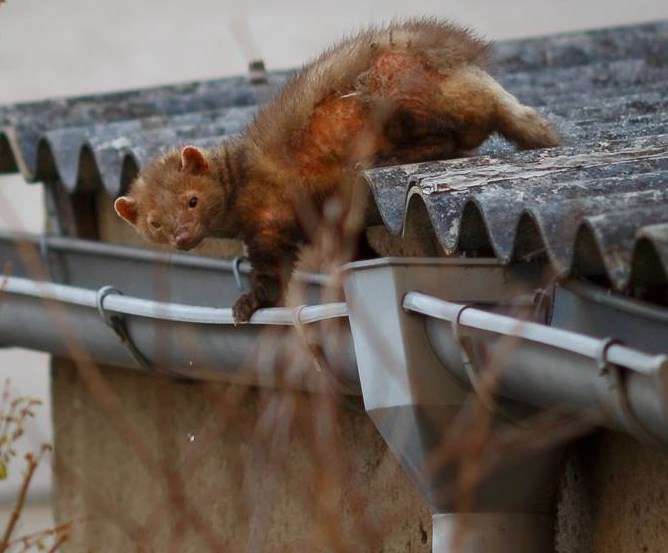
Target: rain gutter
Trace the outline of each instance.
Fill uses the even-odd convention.
[[[249,324],[235,326],[230,306],[248,284],[249,267],[246,263],[179,254],[170,254],[59,237],[18,236],[6,234],[0,236],[0,262],[5,270],[0,297],[0,344],[28,348],[74,359],[137,369],[181,379],[218,379],[250,385],[282,386],[313,391],[333,388],[345,394],[359,394],[358,376],[345,304],[335,303],[258,310]],[[304,303],[320,300],[326,281],[321,275],[300,273],[297,278]]]
[[[431,346],[444,367],[459,379],[475,390],[485,369],[465,352],[461,362],[453,362],[454,357],[469,349],[461,346],[462,340],[470,340],[472,349],[485,349],[479,357],[493,360],[502,340],[510,344],[499,372],[498,394],[540,408],[557,408],[576,412],[601,412],[601,422],[613,428],[626,431],[655,445],[668,446],[668,417],[666,411],[668,391],[668,357],[664,354],[649,354],[630,348],[611,338],[601,339],[493,313],[468,305],[442,300],[425,294],[410,292],[404,296],[402,306],[409,312],[426,316],[426,330]]]
[[[476,392],[488,366],[482,360],[503,358],[496,392],[503,401],[535,408],[595,412],[602,423],[664,448],[668,442],[668,361],[660,341],[653,349],[623,344],[620,340],[586,335],[588,304],[620,313],[630,321],[643,320],[658,337],[665,331],[664,313],[645,305],[602,298],[592,286],[569,283],[555,288],[552,302],[544,302],[549,275],[533,264],[505,265],[493,259],[383,259],[351,264],[344,269],[345,303],[316,304],[327,281],[320,275],[298,274],[306,303],[297,307],[259,310],[248,324],[235,326],[229,306],[247,283],[248,267],[241,262],[154,252],[66,238],[0,235],[0,258],[6,274],[0,278],[0,344],[40,350],[79,361],[128,367],[177,378],[213,380],[314,391],[333,388],[344,394],[362,394],[368,415],[425,497],[433,512],[434,552],[447,545],[458,530],[454,503],[448,492],[456,475],[448,468],[428,471],[426,463],[471,392]],[[466,551],[533,553],[551,547],[553,485],[560,471],[561,448],[549,447],[522,461],[498,468],[480,483],[474,512],[470,513],[471,540]],[[557,324],[561,329],[534,322]]]

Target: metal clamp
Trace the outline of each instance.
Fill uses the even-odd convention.
[[[491,395],[483,393],[480,381],[480,376],[481,371],[479,367],[480,363],[473,360],[476,356],[471,340],[465,340],[461,335],[461,318],[464,311],[470,308],[478,308],[474,305],[467,304],[461,306],[458,310],[455,317],[451,322],[453,337],[459,346],[459,351],[468,381],[468,383],[473,390],[481,404],[491,413],[517,425],[520,424],[516,417],[507,411],[502,405],[494,402]]]
[[[461,335],[461,323],[460,319],[464,311],[472,307],[473,306],[467,304],[460,307],[451,323],[453,338],[460,348],[460,353],[469,382],[470,385],[477,395],[480,396],[480,388],[478,375],[475,368],[475,364],[469,351],[468,350],[468,345],[464,343],[464,340]]]
[[[242,255],[243,256],[236,256],[232,261],[232,270],[235,281],[240,292],[244,293],[245,289],[241,278],[240,267],[241,262],[247,260],[247,257]]]
[[[356,412],[365,412],[360,410],[359,407],[347,399],[348,394],[352,394],[353,390],[338,378],[328,362],[320,340],[312,341],[309,336],[307,328],[302,321],[302,312],[308,305],[303,304],[296,306],[293,310],[293,323],[295,332],[297,337],[312,356],[315,371],[324,376],[325,386],[334,394],[338,396],[340,401],[349,408]]]
[[[469,384],[484,407],[493,412],[495,409],[493,405],[482,392],[482,388],[480,384],[479,375],[480,370],[476,368],[476,363],[473,359],[474,353],[468,344],[461,335],[461,318],[464,311],[475,306],[467,304],[461,306],[451,322],[453,338],[458,345],[462,362],[468,379]]]
[[[50,259],[49,243],[47,234],[41,234],[39,238],[39,249],[40,257],[46,276],[48,276],[51,281],[54,281],[51,268]]]
[[[620,417],[625,428],[642,442],[665,451],[666,447],[651,433],[639,419],[633,410],[628,394],[623,368],[610,362],[608,358],[608,352],[611,346],[623,344],[622,340],[612,338],[601,339],[599,350],[596,355],[595,360],[601,376],[606,378],[608,382],[608,390],[611,394],[614,402],[613,406]]]
[[[293,319],[293,323],[296,328],[301,329],[303,324],[301,319],[303,310],[308,306],[305,304],[301,304],[294,307],[292,311]]]
[[[550,325],[554,310],[554,292],[556,277],[553,277],[544,287],[537,289],[534,293],[534,302],[533,321],[539,321],[545,325]]]
[[[119,315],[110,313],[104,306],[104,301],[106,297],[113,294],[118,295],[122,295],[121,291],[112,286],[104,286],[97,291],[96,298],[96,304],[98,311],[105,322],[115,333],[138,365],[145,370],[153,372],[158,372],[139,350],[132,340],[128,332],[123,318]]]

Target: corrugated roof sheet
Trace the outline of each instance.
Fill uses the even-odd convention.
[[[505,86],[527,104],[537,107],[557,124],[565,139],[564,146],[550,150],[517,152],[498,139],[487,141],[479,157],[373,170],[367,173],[381,217],[391,232],[400,233],[412,225],[442,253],[493,254],[503,259],[548,259],[560,275],[572,273],[604,279],[614,289],[650,296],[659,288],[659,301],[666,302],[668,257],[668,21],[637,26],[498,43],[493,71]],[[0,107],[0,173],[20,170],[28,181],[61,180],[68,189],[101,185],[114,197],[123,189],[145,162],[164,150],[186,141],[209,146],[240,130],[253,115],[259,95],[245,76],[152,89]],[[270,86],[280,86],[286,77],[284,73],[270,75]]]
[[[256,107],[257,90],[244,76],[216,80],[110,94],[44,101],[0,107],[0,172],[13,172],[19,169],[27,181],[61,180],[70,191],[78,186],[101,184],[114,196],[134,178],[136,170],[156,155],[173,146],[187,141],[207,145],[219,143],[227,135],[239,132],[252,116]],[[271,74],[269,86],[279,87],[285,80],[285,73]]]
[[[597,279],[614,289],[668,304],[668,75],[668,22],[655,24],[500,44],[497,49],[502,71],[499,79],[522,100],[541,109],[558,126],[565,140],[561,148],[514,153],[507,145],[493,139],[483,146],[480,157],[376,169],[366,173],[384,224],[395,235],[413,228],[432,249],[447,254],[494,255],[504,260],[547,260],[560,276],[573,274]]]

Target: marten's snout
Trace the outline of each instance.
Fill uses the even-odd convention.
[[[198,237],[186,231],[182,231],[177,233],[174,237],[174,242],[177,248],[184,250],[189,250],[196,246],[200,241]]]

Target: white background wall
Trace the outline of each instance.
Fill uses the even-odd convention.
[[[0,6],[0,104],[52,97],[93,93],[222,76],[245,71],[247,58],[259,53],[270,69],[296,66],[338,37],[365,24],[404,15],[438,15],[472,26],[489,38],[500,39],[668,18],[668,0],[401,0],[340,0],[336,2],[317,0],[285,0],[275,3],[265,0],[239,2],[208,0],[116,0],[112,1],[78,0],[10,0]],[[0,350],[0,381],[9,377],[16,392],[38,397],[47,402],[26,440],[33,449],[50,436],[46,356],[37,353]],[[20,177],[0,177],[0,227],[39,232],[44,222],[40,186],[26,186]],[[15,468],[11,482],[0,482],[0,501],[14,495],[20,473]],[[238,41],[233,31],[241,17],[246,23],[253,39]],[[49,492],[49,473],[45,470],[39,475],[35,490],[39,495]]]

